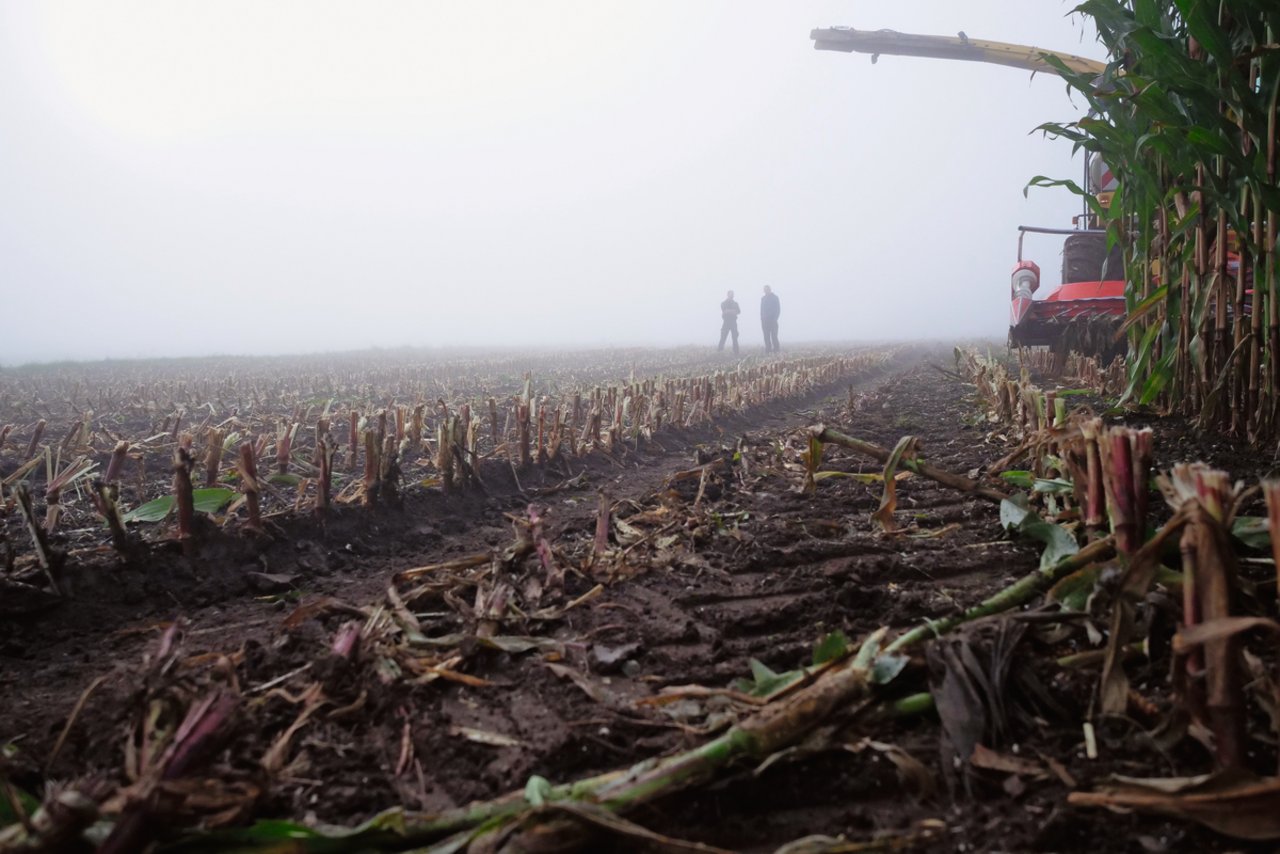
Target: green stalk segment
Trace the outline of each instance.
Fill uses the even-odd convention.
[[[1114,540],[1109,537],[1091,543],[1076,553],[1043,570],[1037,569],[975,606],[957,615],[940,620],[927,622],[901,635],[886,648],[886,652],[901,651],[952,630],[962,624],[1016,608],[1026,603],[1064,577],[1090,564],[1112,557],[1115,553]]]

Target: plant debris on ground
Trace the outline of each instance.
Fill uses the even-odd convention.
[[[762,393],[662,428],[655,413],[675,411],[640,371],[613,378],[565,362],[554,390],[504,365],[505,385],[458,371],[423,412],[383,400],[369,425],[306,398],[313,375],[256,387],[184,386],[181,395],[294,401],[297,408],[246,452],[224,438],[185,446],[172,422],[136,488],[105,473],[128,433],[86,415],[24,496],[9,483],[0,631],[0,850],[504,850],[1233,850],[1278,839],[1276,573],[1266,516],[1280,510],[1255,453],[1156,418],[1122,427],[1061,378],[1031,377],[972,352],[916,347],[859,356],[815,354],[798,367],[735,366]],[[20,414],[57,424],[58,404],[36,401],[26,378],[2,398]],[[2,477],[36,457],[35,419],[4,446]],[[688,359],[667,376],[710,377],[689,406],[726,380],[724,366]],[[768,391],[835,358],[863,359],[846,370]],[[93,463],[120,491],[90,489]],[[76,410],[95,393],[59,386]],[[340,472],[322,513],[324,470]],[[110,501],[130,506],[118,531]],[[310,440],[298,425],[330,419]],[[500,419],[475,403],[493,397]],[[243,423],[271,424],[264,410]]]

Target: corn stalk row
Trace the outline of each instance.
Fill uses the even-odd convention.
[[[189,556],[194,556],[211,520],[256,534],[269,534],[279,520],[305,512],[322,518],[339,505],[398,506],[407,490],[430,488],[453,494],[486,490],[486,479],[513,478],[519,490],[521,474],[570,478],[576,462],[597,454],[615,460],[672,430],[703,429],[733,415],[866,375],[881,368],[897,351],[871,349],[850,354],[801,357],[684,376],[668,376],[540,390],[528,371],[518,382],[507,381],[514,393],[424,398],[401,402],[390,396],[374,408],[298,402],[288,414],[262,412],[268,401],[283,404],[282,386],[251,383],[179,383],[168,391],[186,400],[142,437],[111,426],[130,421],[128,409],[156,412],[155,402],[127,404],[111,418],[80,411],[62,441],[43,445],[48,418],[22,429],[5,428],[0,443],[0,512],[23,516],[33,555],[19,555],[14,536],[4,542],[6,565],[20,570],[33,559],[58,589],[56,577],[66,557],[59,548],[59,532],[73,525],[82,533],[102,524],[115,550],[128,560],[139,547],[135,524],[173,516],[175,536]],[[218,418],[219,407],[202,394],[250,396],[249,411]],[[51,383],[41,394],[66,393],[64,411],[84,402],[84,388]],[[37,393],[26,406],[53,416],[57,407],[42,404]],[[36,484],[43,474],[44,514],[38,519]],[[18,403],[12,388],[1,394],[11,406]]]
[[[1120,183],[1113,195],[1092,196],[1073,182],[1036,178],[1032,184],[1065,184],[1086,198],[1095,218],[1125,250],[1128,374],[1124,398],[1199,419],[1201,425],[1259,442],[1277,435],[1277,378],[1280,374],[1280,304],[1277,292],[1276,222],[1280,211],[1280,187],[1277,183],[1277,100],[1280,95],[1280,51],[1276,46],[1280,12],[1273,4],[1231,0],[1210,4],[1168,0],[1087,0],[1076,8],[1092,19],[1112,60],[1100,78],[1059,69],[1071,88],[1085,97],[1090,114],[1074,122],[1045,124],[1042,129],[1102,157]]]

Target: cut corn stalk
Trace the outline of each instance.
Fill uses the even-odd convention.
[[[194,468],[194,461],[186,449],[180,447],[174,450],[173,465],[173,488],[177,510],[177,536],[184,552],[189,558],[195,554],[195,508],[191,475]]]
[[[264,533],[260,510],[260,496],[264,486],[258,478],[254,445],[250,440],[240,444],[238,471],[241,490],[245,497],[247,514],[246,529],[256,533]]]

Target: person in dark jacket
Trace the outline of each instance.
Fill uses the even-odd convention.
[[[780,315],[780,302],[778,296],[772,293],[771,287],[767,285],[764,288],[764,294],[761,300],[760,314],[767,352],[779,352],[778,331],[778,319]]]
[[[727,337],[731,334],[732,338],[733,351],[736,355],[739,351],[737,319],[741,309],[734,299],[734,293],[731,289],[727,294],[727,298],[721,303],[722,323],[718,350],[723,351]]]

